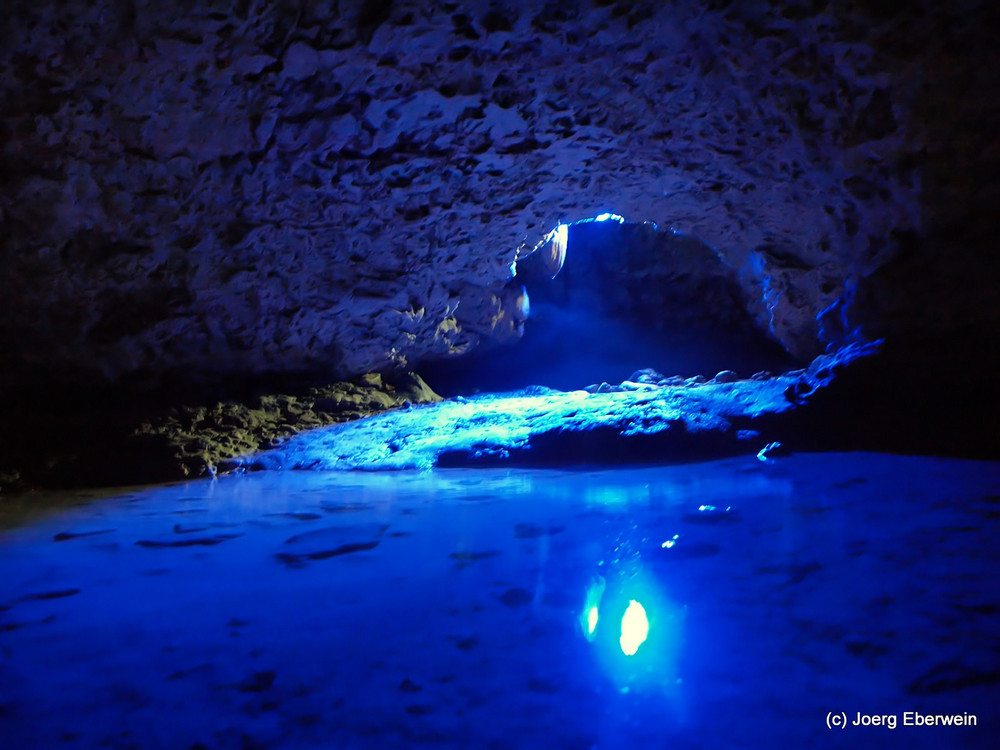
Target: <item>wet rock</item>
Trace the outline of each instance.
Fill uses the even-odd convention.
[[[631,381],[635,383],[655,384],[659,384],[666,378],[661,373],[649,368],[644,368],[633,373],[627,380]]]
[[[772,461],[776,458],[787,456],[791,454],[790,449],[780,442],[775,441],[767,444],[757,453],[757,458],[761,461],[766,463]]]
[[[531,385],[522,390],[526,395],[533,396],[542,396],[559,392],[558,390],[544,386],[535,385]]]
[[[543,267],[550,278],[555,278],[564,265],[567,247],[567,225],[561,225],[553,231],[552,236],[539,252],[543,261]]]
[[[680,376],[675,375],[661,380],[656,383],[661,386],[666,386],[671,387],[680,386],[685,384],[685,379]]]
[[[738,376],[734,371],[728,370],[724,370],[715,375],[710,382],[717,383],[730,383],[739,380]]]
[[[815,386],[805,380],[800,378],[786,388],[783,393],[786,399],[791,403],[802,403],[807,396],[814,392]]]
[[[647,391],[654,390],[658,387],[656,384],[644,383],[639,383],[628,381],[623,381],[618,388],[623,391]]]
[[[396,377],[391,384],[376,373],[370,373],[351,381],[310,388],[297,394],[266,394],[248,403],[233,400],[206,406],[179,408],[141,425],[135,431],[136,436],[156,438],[162,445],[160,450],[167,455],[173,453],[180,472],[195,476],[215,473],[218,469],[227,470],[229,459],[267,447],[273,447],[300,431],[342,422],[410,404],[424,404],[439,401],[440,397],[417,374],[409,373]]]
[[[343,401],[342,399],[322,398],[313,402],[312,409],[317,412],[326,413],[335,413],[342,410]]]
[[[794,423],[794,413],[817,393],[834,383],[835,374],[878,351],[879,343],[856,344],[822,357],[829,376],[822,380],[805,375],[776,377],[758,381],[738,380],[721,387],[653,388],[649,391],[624,390],[603,384],[599,391],[550,392],[532,397],[522,392],[480,395],[473,398],[448,400],[422,409],[419,413],[398,411],[297,436],[276,450],[246,457],[237,464],[248,469],[273,467],[319,469],[405,469],[525,462],[533,465],[650,460],[678,460],[748,453],[747,436]],[[476,553],[465,551],[451,555],[462,565],[474,562]],[[793,402],[785,394],[796,391],[799,383],[807,390]],[[485,495],[476,498],[488,502],[496,498]],[[704,383],[703,376],[691,381]]]

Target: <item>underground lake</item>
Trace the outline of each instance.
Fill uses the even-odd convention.
[[[632,0],[8,0],[0,17],[0,750],[234,750],[820,748],[1000,748],[1000,174],[1000,5],[994,0]]]
[[[29,518],[6,518],[0,545],[0,724],[5,747],[280,748],[483,747],[570,748],[699,747],[992,747],[998,696],[998,583],[992,572],[1000,565],[1000,467],[996,463],[858,453],[802,453],[765,462],[749,456],[674,466],[565,471],[548,469],[443,469],[432,472],[362,473],[269,471],[117,492],[61,494]],[[852,725],[859,715],[893,716],[893,726]],[[847,715],[847,729],[827,728],[830,713]],[[919,720],[956,720],[970,725],[912,725]]]

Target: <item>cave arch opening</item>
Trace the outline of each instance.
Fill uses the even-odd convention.
[[[534,384],[566,391],[604,382],[619,383],[648,367],[665,376],[712,378],[718,371],[733,370],[743,378],[760,371],[782,372],[794,362],[774,337],[759,328],[750,310],[753,300],[734,269],[727,265],[712,248],[697,238],[652,224],[628,222],[615,213],[603,213],[591,219],[557,225],[535,249],[515,262],[510,287],[525,289],[529,311],[520,340],[510,344],[483,346],[464,356],[425,363],[420,370],[441,395],[467,395],[475,392],[517,390]]]

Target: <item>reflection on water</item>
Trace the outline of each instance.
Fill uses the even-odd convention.
[[[262,473],[119,494],[82,504],[67,495],[59,507],[0,534],[0,738],[4,747],[328,748],[440,746],[558,748],[818,746],[845,743],[868,747],[990,747],[1000,689],[998,547],[1000,465],[864,454],[793,456],[767,465],[750,458],[683,466],[599,471],[469,470],[383,474]],[[899,727],[864,726],[832,734],[825,722],[830,711],[899,714]],[[979,727],[904,727],[902,712],[978,714]]]

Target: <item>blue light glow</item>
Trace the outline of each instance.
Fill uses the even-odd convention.
[[[663,591],[659,582],[635,560],[627,564],[610,562],[604,567],[606,582],[592,578],[588,588],[588,605],[578,615],[582,633],[593,649],[594,658],[614,688],[676,697],[676,689],[680,682],[679,664],[684,642],[685,608],[674,603]],[[591,607],[595,608],[592,616],[597,617],[598,600],[600,611],[591,633],[590,626]]]
[[[590,223],[612,221],[621,224],[625,223],[624,217],[618,214],[609,212],[604,212],[593,217],[579,220],[571,223],[571,226]]]
[[[586,597],[583,612],[580,619],[583,632],[588,641],[593,642],[599,618],[599,607],[606,587],[606,583],[603,577],[598,576],[593,578],[586,592]]]
[[[649,625],[646,612],[641,603],[635,600],[631,600],[622,618],[620,644],[623,653],[628,656],[632,656],[636,654],[639,648],[647,639],[649,632]]]

